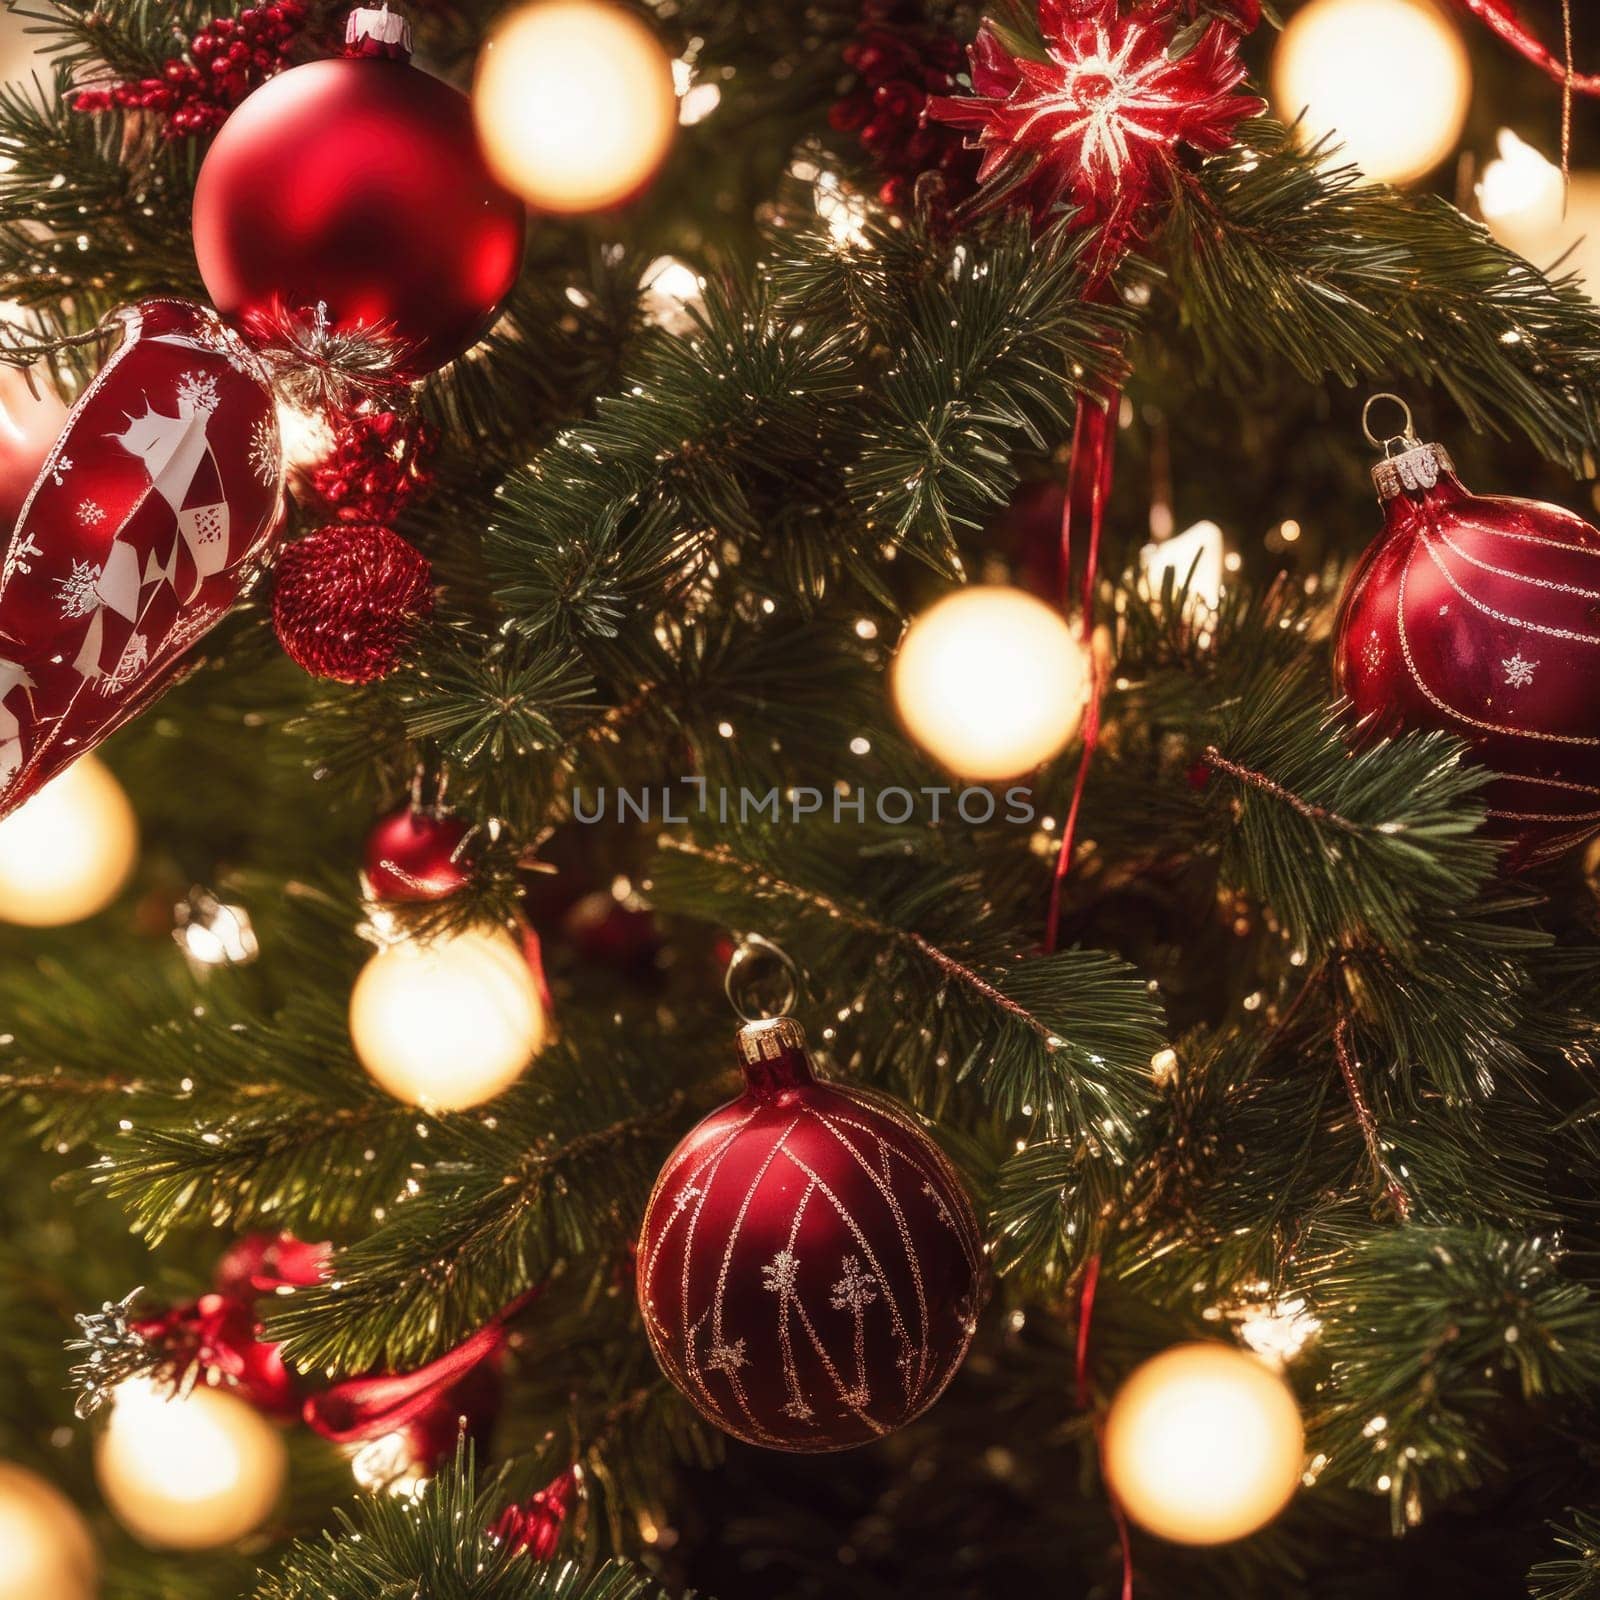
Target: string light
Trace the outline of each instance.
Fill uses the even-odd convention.
[[[1077,732],[1085,710],[1092,671],[1088,651],[1063,617],[1032,595],[1002,586],[975,586],[950,593],[912,623],[895,659],[892,675],[893,700],[910,736],[954,774],[978,781],[1000,780],[1024,774],[1060,752]]]
[[[61,927],[96,915],[115,899],[131,875],[137,859],[138,824],[130,802],[111,771],[93,755],[85,755],[68,767],[0,823],[0,921],[31,927]]]
[[[548,1022],[544,998],[523,947],[502,928],[470,928],[429,939],[407,938],[380,948],[360,974],[351,997],[349,1017],[352,1042],[362,1065],[378,1084],[404,1103],[439,1111],[461,1110],[481,1104],[504,1091],[520,1076],[547,1040]]]
[[[1130,1518],[1155,1535],[1179,1543],[1210,1546],[1241,1538],[1265,1526],[1283,1510],[1299,1485],[1304,1467],[1304,1432],[1295,1396],[1278,1373],[1253,1356],[1221,1343],[1196,1343],[1171,1348],[1136,1369],[1116,1395],[1107,1417],[1103,1449],[1105,1477]]]
[[[673,256],[661,256],[649,263],[641,276],[641,309],[647,321],[678,337],[690,335],[697,327],[695,313],[704,309],[706,284],[700,274],[687,263]]]
[[[1508,128],[1497,134],[1497,157],[1486,166],[1475,191],[1480,211],[1494,238],[1544,269],[1560,260],[1563,271],[1576,273],[1592,295],[1600,281],[1600,174],[1575,173],[1568,184],[1559,167]]]
[[[136,1537],[151,1547],[190,1550],[212,1549],[235,1542],[260,1527],[277,1505],[287,1481],[287,1451],[279,1431],[246,1401],[231,1392],[199,1386],[184,1396],[173,1396],[145,1379],[123,1382],[114,1393],[110,1421],[96,1444],[96,1474],[101,1491],[117,1519]]]
[[[249,913],[243,906],[225,904],[204,888],[196,887],[175,909],[174,938],[193,968],[201,969],[249,964],[259,956],[259,945]]]
[[[1180,535],[1147,544],[1142,548],[1140,558],[1140,578],[1142,590],[1152,601],[1159,602],[1167,576],[1171,574],[1174,591],[1185,595],[1188,609],[1214,615],[1220,603],[1224,580],[1225,547],[1222,528],[1208,519],[1197,523]]]
[[[479,62],[473,104],[484,153],[500,180],[538,209],[560,214],[604,210],[633,198],[646,187],[668,154],[678,123],[679,108],[670,59],[656,35],[639,18],[603,0],[538,0],[512,14],[489,38]]]
[[[1278,44],[1272,69],[1274,99],[1281,118],[1292,123],[1304,113],[1302,128],[1308,141],[1331,135],[1342,147],[1336,159],[1355,163],[1372,182],[1406,183],[1426,175],[1457,147],[1470,105],[1472,86],[1469,57],[1455,27],[1431,0],[1315,0],[1291,17]]]
[[[30,1471],[10,1463],[0,1462],[0,1600],[93,1600],[97,1589],[97,1555],[88,1527],[74,1506],[54,1487]]]

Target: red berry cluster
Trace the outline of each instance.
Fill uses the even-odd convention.
[[[78,91],[72,102],[76,111],[93,114],[119,109],[151,111],[163,118],[166,137],[174,139],[213,133],[250,91],[288,66],[290,52],[307,24],[307,7],[302,0],[273,0],[231,16],[219,16],[192,38],[184,55],[165,62],[161,76],[97,86]]]
[[[329,515],[340,522],[390,525],[397,521],[404,510],[433,487],[434,478],[428,464],[438,445],[438,430],[415,414],[386,410],[349,414],[339,426],[332,451],[310,474],[310,487]]]
[[[855,135],[884,178],[878,198],[886,205],[905,212],[917,201],[931,207],[935,215],[945,215],[976,191],[979,155],[967,149],[960,131],[928,120],[925,112],[931,97],[957,92],[966,49],[961,40],[930,27],[915,0],[864,0],[858,38],[845,50],[845,60],[858,77],[855,87],[832,107],[829,120],[836,131]],[[941,181],[937,188],[917,182],[927,174],[938,173]]]
[[[428,560],[390,529],[379,525],[337,524],[313,533],[284,549],[276,564],[273,610],[276,633],[287,654],[310,675],[350,684],[366,684],[389,675],[410,643],[419,623],[433,612],[432,572]]]

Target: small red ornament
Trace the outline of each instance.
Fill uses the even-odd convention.
[[[222,313],[271,329],[314,322],[323,306],[332,332],[363,332],[390,347],[393,374],[416,378],[457,358],[486,332],[520,272],[526,225],[524,204],[492,178],[479,150],[468,99],[460,90],[409,65],[409,30],[397,13],[369,10],[352,15],[350,55],[303,65],[270,80],[228,118],[202,165],[194,199],[193,232],[201,276]]]
[[[353,685],[377,681],[392,671],[421,621],[431,614],[433,603],[430,563],[389,528],[335,525],[314,533],[285,549],[277,564],[273,602],[274,625],[285,652],[309,674]]]
[[[954,1168],[904,1109],[889,1099],[815,1078],[798,1023],[782,1017],[745,1026],[737,1038],[747,1091],[695,1127],[665,1164],[647,1208],[638,1248],[638,1301],[653,1350],[667,1375],[709,1421],[746,1442],[799,1453],[838,1450],[869,1442],[905,1425],[933,1404],[963,1362],[987,1286],[981,1240],[970,1199]]]
[[[407,805],[380,820],[368,836],[365,853],[365,874],[368,891],[377,900],[392,902],[429,902],[445,899],[461,890],[472,880],[462,847],[472,827],[463,819]]]
[[[1351,576],[1336,629],[1336,684],[1373,733],[1386,734],[1439,729],[1467,740],[1482,763],[1502,775],[1488,788],[1489,826],[1495,836],[1513,841],[1521,861],[1552,859],[1600,830],[1600,532],[1568,510],[1531,500],[1473,495],[1462,484],[1445,449],[1410,437],[1409,420],[1401,454],[1384,461],[1373,473],[1385,508],[1385,529]]]
[[[490,1536],[516,1553],[526,1553],[532,1562],[542,1563],[554,1559],[559,1550],[562,1530],[578,1495],[579,1481],[575,1470],[569,1468],[525,1503],[509,1506],[490,1529]]]
[[[265,371],[250,351],[206,309],[184,302],[158,298],[118,313],[123,340],[73,409],[18,518],[0,562],[0,817],[22,802],[57,772],[141,712],[172,683],[188,650],[221,619],[259,573],[282,516],[282,463],[275,404]]]
[[[1120,0],[1039,0],[1039,19],[1048,55],[1041,61],[1014,55],[991,25],[984,23],[970,52],[974,96],[934,99],[930,116],[967,130],[984,156],[979,178],[1004,202],[1027,205],[1041,225],[1066,207],[1076,207],[1081,225],[1104,225],[1108,252],[1117,253],[1140,236],[1170,185],[1184,147],[1213,154],[1229,148],[1239,121],[1263,109],[1257,97],[1235,92],[1247,73],[1238,53],[1239,29],[1218,18],[1202,29],[1181,55],[1173,53],[1188,22],[1177,0],[1144,0],[1124,12]]]

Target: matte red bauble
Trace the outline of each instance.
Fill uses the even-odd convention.
[[[406,806],[380,820],[368,836],[365,853],[365,875],[370,893],[379,900],[394,902],[427,902],[445,899],[467,886],[471,875],[460,858],[461,848],[471,826],[462,819]]]
[[[1386,735],[1412,730],[1442,730],[1467,740],[1482,763],[1501,775],[1488,787],[1489,827],[1496,836],[1513,842],[1520,861],[1548,860],[1600,831],[1600,532],[1568,510],[1531,500],[1473,495],[1464,487],[1443,447],[1405,440],[1409,448],[1375,470],[1387,524],[1350,579],[1336,631],[1336,684],[1373,731]]]
[[[143,710],[172,683],[188,650],[219,621],[259,573],[281,519],[283,470],[275,403],[265,371],[241,341],[205,308],[175,300],[148,300],[118,314],[122,341],[72,410],[8,538],[0,567],[0,817],[19,805],[59,771]]]
[[[815,1078],[798,1023],[783,1017],[743,1027],[738,1042],[747,1090],[696,1127],[667,1160],[647,1208],[638,1249],[638,1299],[648,1335],[662,1370],[708,1420],[745,1442],[796,1452],[831,1451],[864,1444],[902,1427],[934,1403],[961,1364],[971,1340],[987,1283],[981,1241],[971,1202],[955,1169],[906,1111],[893,1101]]]
[[[314,323],[322,306],[333,332],[365,331],[390,345],[397,376],[418,377],[451,361],[481,339],[519,276],[527,218],[523,203],[494,180],[481,157],[466,95],[408,64],[404,40],[395,32],[390,55],[360,53],[381,44],[370,30],[405,27],[393,13],[369,11],[352,16],[352,57],[308,63],[275,77],[249,96],[224,124],[201,167],[193,207],[193,234],[200,271],[212,300],[222,312],[262,331]]]

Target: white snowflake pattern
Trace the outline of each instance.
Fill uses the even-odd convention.
[[[686,1211],[701,1191],[700,1186],[689,1184],[679,1191],[674,1200],[674,1210],[680,1213]]]
[[[61,594],[62,616],[71,621],[87,616],[99,607],[100,600],[97,589],[103,570],[91,562],[73,560],[71,573],[67,578],[56,581]]]
[[[272,488],[278,484],[281,470],[282,453],[280,432],[276,414],[270,412],[257,421],[252,430],[250,442],[250,464],[257,478],[265,487]]]
[[[1374,628],[1363,646],[1362,655],[1364,663],[1370,672],[1376,672],[1382,667],[1384,652],[1377,632]]]
[[[212,374],[191,371],[183,375],[178,385],[177,396],[179,404],[207,414],[214,412],[220,404],[217,377]]]
[[[1505,681],[1511,687],[1519,689],[1528,687],[1533,683],[1538,661],[1529,661],[1522,657],[1519,650],[1511,657],[1501,662],[1505,675]]]
[[[781,1414],[787,1418],[798,1421],[809,1421],[814,1415],[813,1408],[801,1397],[797,1395],[785,1403],[781,1409]]]
[[[762,1266],[763,1287],[769,1291],[786,1296],[793,1295],[799,1263],[797,1257],[790,1249],[779,1250],[771,1262]]]
[[[0,576],[0,583],[9,582],[15,573],[31,574],[33,559],[43,556],[43,551],[32,533],[25,531],[18,542],[7,550],[3,572]]]
[[[59,456],[51,469],[51,477],[54,484],[59,487],[63,485],[66,477],[73,470],[74,464],[70,456],[64,454]]]
[[[745,1339],[741,1337],[731,1343],[715,1343],[708,1353],[705,1364],[708,1369],[725,1373],[730,1376],[748,1364]]]
[[[842,1277],[832,1288],[831,1305],[838,1310],[850,1309],[858,1314],[877,1298],[877,1277],[863,1269],[858,1258],[851,1256],[844,1258],[842,1265]]]
[[[95,527],[105,521],[107,513],[94,499],[86,499],[80,503],[77,512],[78,521],[85,527]]]
[[[136,632],[129,640],[114,672],[102,679],[100,685],[102,692],[113,695],[119,694],[131,684],[147,667],[149,659],[149,642],[145,635]]]

